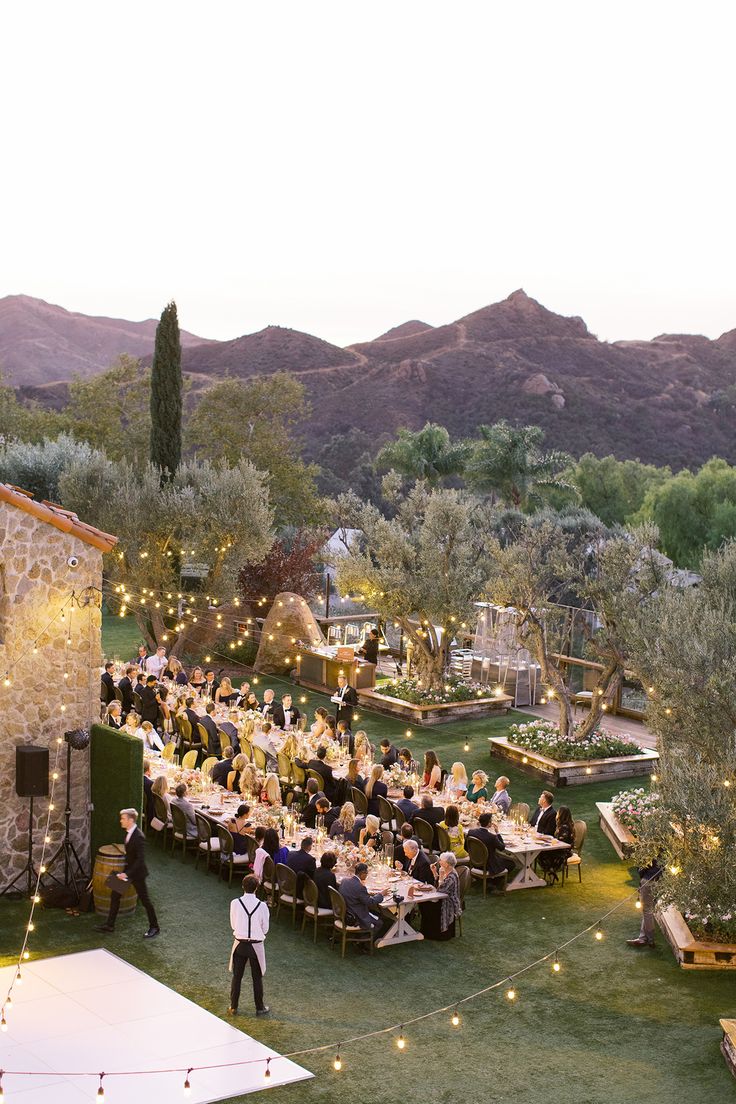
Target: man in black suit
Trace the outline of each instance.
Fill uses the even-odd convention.
[[[326,796],[320,789],[316,780],[309,778],[306,783],[306,787],[305,791],[309,798],[308,802],[303,811],[302,816],[302,820],[305,826],[310,829],[314,829],[316,820],[317,812],[316,806],[319,799]]]
[[[225,736],[225,743],[231,745],[235,754],[240,754],[241,751],[237,727],[233,721],[225,720],[220,722],[219,726],[221,737]]]
[[[304,877],[305,875],[313,879],[316,872],[316,861],[311,852],[313,842],[311,837],[307,836],[302,839],[299,850],[290,851],[287,857],[286,865],[297,873],[297,895],[301,896],[303,889]]]
[[[403,797],[395,803],[402,813],[407,821],[411,821],[414,816],[420,811],[418,805],[412,800],[414,796],[414,788],[410,785],[406,785],[403,790]]]
[[[133,679],[135,675],[135,668],[131,666],[126,668],[125,675],[119,680],[118,687],[122,696],[122,714],[124,718],[133,708]]]
[[[145,643],[138,646],[138,654],[130,661],[130,665],[138,669],[145,670],[146,662],[148,658],[148,651]]]
[[[529,822],[540,835],[554,835],[556,824],[556,811],[553,807],[554,795],[549,791],[543,791],[540,795],[537,806],[533,812],[529,817]]]
[[[281,704],[275,703],[271,716],[273,724],[278,728],[286,730],[292,727],[296,727],[301,716],[300,711],[292,703],[292,696],[289,694],[284,694]]]
[[[139,899],[146,911],[149,925],[148,929],[144,934],[144,938],[154,938],[161,932],[154,907],[148,893],[146,882],[148,872],[145,862],[145,837],[137,826],[137,810],[131,808],[120,810],[120,824],[125,833],[125,852],[126,856],[124,872],[115,876],[120,880],[122,892],[129,881],[136,890]],[[96,929],[106,933],[113,932],[120,905],[121,894],[112,892],[110,907],[106,923]]]
[[[216,678],[213,670],[209,669],[205,671],[205,683],[202,689],[202,696],[211,698],[214,702],[216,692],[220,685]]]
[[[505,848],[505,844],[501,835],[489,829],[492,822],[492,816],[488,813],[482,813],[479,818],[479,826],[468,831],[466,838],[476,838],[486,846],[488,852],[487,871],[492,874],[502,874],[505,870],[510,874],[518,869],[517,865],[510,856],[502,854]]]
[[[261,706],[261,712],[263,719],[273,721],[273,713],[276,706],[274,702],[275,692],[271,688],[264,690],[263,703]]]
[[[193,708],[195,700],[192,696],[186,699],[186,706],[184,712],[192,727],[192,739],[197,742],[199,741],[197,726],[200,721],[200,717]]]
[[[426,793],[422,798],[421,803],[421,807],[413,819],[418,817],[432,825],[433,829],[433,848],[438,848],[437,825],[444,819],[445,811],[444,807],[433,805],[432,797]]]
[[[326,747],[320,746],[317,750],[315,759],[310,760],[307,765],[308,769],[313,770],[323,778],[323,790],[327,797],[332,798],[335,793],[336,782],[334,778],[332,769],[326,762]]]
[[[349,917],[361,927],[366,930],[373,930],[375,934],[385,925],[377,910],[383,899],[383,893],[370,895],[365,885],[367,879],[368,869],[366,863],[358,863],[355,868],[355,876],[343,879],[339,886],[339,891],[345,900]]]
[[[332,825],[340,816],[340,807],[332,806],[329,799],[323,795],[319,795],[315,803],[316,819],[322,817],[324,829],[328,832]]]
[[[198,721],[205,729],[208,735],[208,743],[207,752],[208,756],[216,756],[219,758],[221,754],[221,743],[219,731],[216,723],[212,715],[215,711],[216,706],[213,701],[207,703],[205,716]]]
[[[335,705],[335,715],[336,723],[342,720],[348,721],[348,728],[352,729],[352,723],[354,719],[354,708],[358,705],[358,700],[356,691],[348,685],[348,681],[346,675],[340,675],[338,678],[338,688],[332,696],[331,700]]]
[[[403,842],[402,848],[405,860],[397,859],[394,864],[398,869],[402,869],[415,879],[426,884],[435,885],[435,878],[430,864],[425,853],[420,849],[417,839],[408,839]]]
[[[107,707],[112,701],[116,700],[115,685],[113,677],[114,663],[106,662],[104,672],[101,676],[100,698],[103,704]]]
[[[213,766],[210,777],[212,782],[217,785],[226,787],[227,777],[232,768],[232,763],[235,753],[233,747],[229,746],[223,750],[223,758]]]
[[[380,764],[387,770],[397,763],[399,755],[398,749],[387,739],[383,739],[380,744],[381,754]]]
[[[158,722],[160,699],[157,687],[157,681],[155,676],[151,675],[146,678],[145,686],[140,689],[139,694],[141,701],[141,721],[149,721],[155,728]]]

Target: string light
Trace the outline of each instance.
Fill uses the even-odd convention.
[[[603,930],[599,924],[595,932],[595,939],[600,942],[603,938]]]
[[[506,996],[509,1001],[514,1001],[517,995],[516,990],[513,984],[509,978],[509,987],[506,992]]]
[[[97,1104],[104,1104],[105,1098],[105,1093],[103,1083],[104,1073],[100,1073],[99,1077],[100,1077],[99,1085],[96,1096]]]
[[[637,897],[637,899],[635,903],[635,908],[639,910],[642,908],[642,903],[640,897]]]
[[[339,1050],[338,1050],[335,1058],[333,1064],[333,1068],[338,1072],[342,1070],[342,1061]]]
[[[271,1059],[269,1057],[266,1061],[266,1066],[264,1074],[264,1080],[270,1081],[271,1077],[270,1064]]]
[[[185,1097],[189,1097],[191,1094],[191,1087],[189,1078],[192,1071],[193,1070],[189,1069],[186,1075],[183,1088],[183,1093]]]
[[[561,969],[561,966],[557,950],[555,953],[554,960],[552,965],[552,969],[554,973],[559,973]]]
[[[460,1018],[457,1010],[455,1010],[451,1018],[451,1024],[454,1026],[460,1026]]]
[[[399,1050],[405,1050],[406,1042],[403,1033],[403,1026],[400,1030],[399,1036],[397,1040],[397,1046]]]

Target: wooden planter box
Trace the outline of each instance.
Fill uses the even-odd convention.
[[[599,812],[599,824],[603,833],[610,842],[620,859],[627,859],[635,843],[635,838],[629,830],[623,826],[614,814],[611,802],[596,802],[596,806]]]
[[[736,943],[720,943],[702,942],[694,937],[683,915],[673,905],[668,907],[656,913],[656,918],[663,933],[670,944],[681,967],[685,969],[736,970]]]
[[[506,713],[513,703],[513,699],[507,694],[488,697],[471,699],[467,701],[433,705],[418,705],[371,690],[358,690],[359,703],[364,707],[396,717],[417,726],[432,726],[460,720],[475,719],[492,714]]]
[[[721,1044],[721,1050],[725,1060],[732,1074],[736,1077],[736,1020],[732,1019],[721,1019],[720,1024],[723,1031],[723,1038]]]
[[[584,784],[604,780],[618,781],[623,778],[639,776],[650,772],[659,759],[657,751],[644,750],[642,754],[593,760],[560,762],[515,745],[506,737],[489,737],[490,754],[508,760],[525,772],[557,786]]]

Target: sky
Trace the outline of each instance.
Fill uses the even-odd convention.
[[[734,119],[736,7],[731,1],[625,0],[477,0],[370,0],[235,0],[126,0],[125,4],[9,0],[0,10],[0,92],[4,106],[2,131],[0,295],[25,293],[85,313],[137,319],[155,316],[174,297],[182,327],[206,337],[231,338],[273,323],[304,330],[341,345],[371,338],[409,318],[443,324],[522,288],[555,312],[581,316],[601,339],[648,338],[663,332],[721,333],[736,326],[736,211]]]

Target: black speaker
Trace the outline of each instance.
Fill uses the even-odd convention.
[[[25,797],[48,796],[49,792],[49,751],[47,747],[39,747],[27,745],[17,745],[16,750],[16,780],[15,784],[17,796]]]

